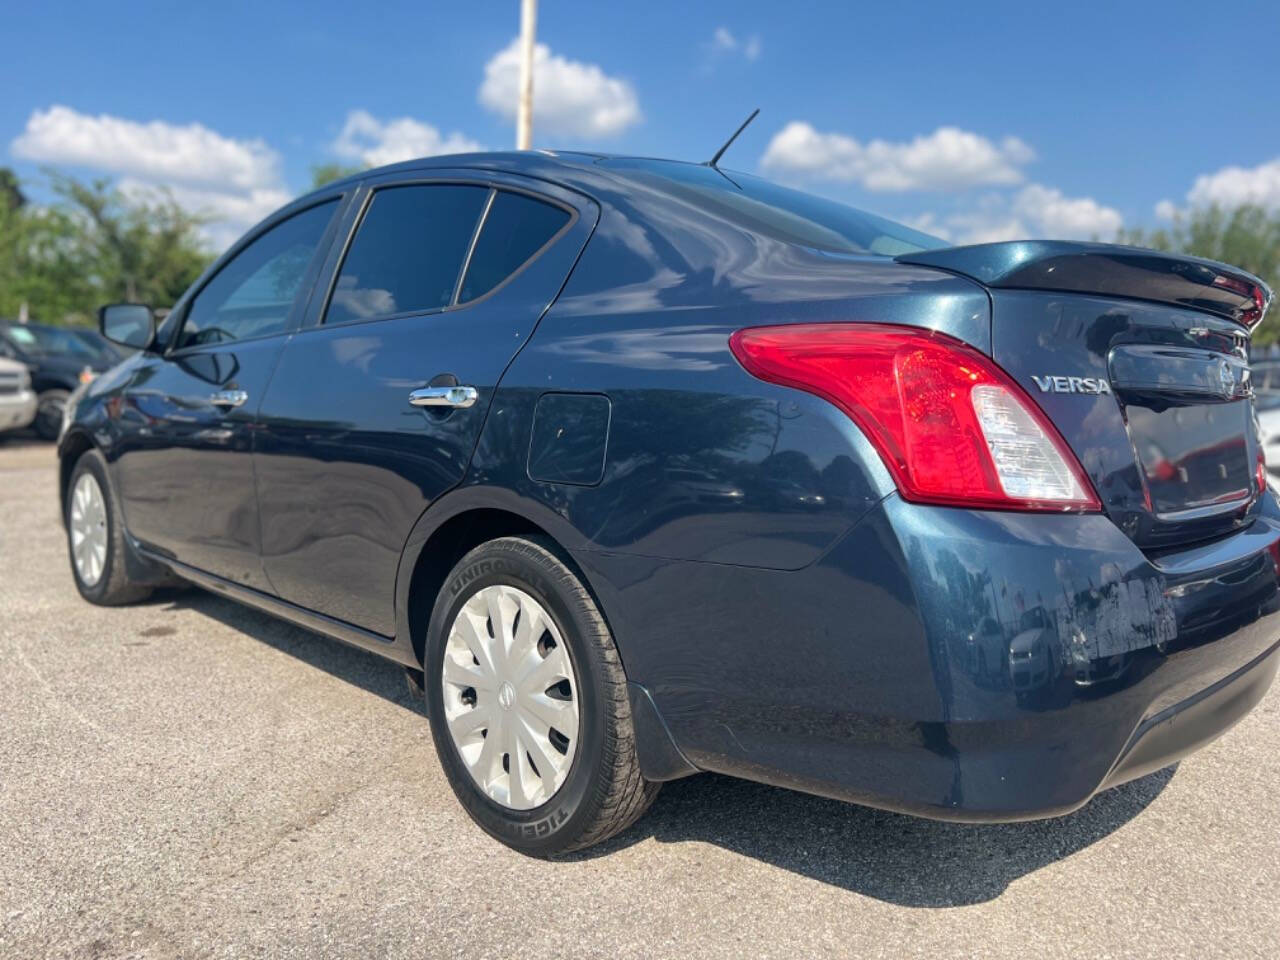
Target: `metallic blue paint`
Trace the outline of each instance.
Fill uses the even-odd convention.
[[[168,357],[140,353],[110,421],[114,427],[111,456],[116,484],[131,535],[157,552],[245,586],[261,590],[270,589],[261,565],[260,514],[254,479],[253,450],[255,419],[253,408],[228,409],[213,405],[210,395],[232,383],[256,397],[264,393],[283,346],[282,338],[266,338],[227,346],[209,347]],[[199,503],[199,509],[174,510],[174,502]]]
[[[123,499],[132,550],[197,572],[201,583],[407,664],[419,663],[423,613],[469,530],[537,530],[557,541],[587,582],[614,632],[637,706],[642,765],[653,778],[713,770],[924,815],[960,819],[1007,819],[1063,813],[1104,787],[1169,761],[1223,729],[1261,696],[1277,666],[1280,506],[1255,486],[1240,505],[1187,517],[1163,512],[1219,490],[1166,414],[1193,409],[1195,363],[1150,394],[1039,394],[1034,376],[1107,377],[1138,348],[1232,352],[1240,326],[1202,309],[1101,290],[1006,289],[1019,263],[1104,255],[1113,248],[1008,245],[889,258],[821,252],[768,238],[586,156],[528,153],[417,161],[340,182],[317,195],[345,198],[333,235],[290,334],[182,355],[139,354],[94,384],[81,399],[60,450],[70,458],[92,442],[105,452]],[[846,416],[819,398],[752,379],[727,349],[733,330],[767,323],[867,321],[940,329],[995,357],[1038,400],[1080,457],[1104,502],[1105,514],[1028,514],[923,506],[902,501],[875,450]],[[533,191],[576,210],[575,224],[527,269],[485,301],[438,313],[325,328],[318,324],[330,280],[371,186],[425,179],[488,183]],[[441,415],[407,405],[407,392],[441,376],[480,388],[477,406]],[[243,412],[222,416],[191,398],[233,380],[255,396]],[[1158,441],[1181,481],[1152,471],[1139,446]],[[1220,429],[1226,403],[1205,416],[1209,434]],[[1242,428],[1247,459],[1257,438]]]
[[[993,289],[992,357],[1030,392],[1072,446],[1093,483],[1111,520],[1144,548],[1159,549],[1195,542],[1247,527],[1262,509],[1262,491],[1253,470],[1261,447],[1249,402],[1207,403],[1203,395],[1188,396],[1186,388],[1195,371],[1165,359],[1151,376],[1162,382],[1145,389],[1131,389],[1111,376],[1116,358],[1136,346],[1219,360],[1237,356],[1236,338],[1244,338],[1238,325],[1226,319],[1173,307],[1115,298]],[[1032,377],[1061,373],[1112,380],[1115,396],[1042,393]],[[1228,476],[1221,477],[1199,463],[1223,441],[1236,445]],[[1198,516],[1178,515],[1197,504],[1208,504],[1229,488],[1244,490],[1243,499],[1204,507]]]
[[[566,393],[544,393],[538,400],[535,407],[529,447],[528,476],[535,482],[593,486],[601,482],[604,472],[612,404],[607,396],[600,394]]]
[[[408,531],[432,502],[462,480],[500,378],[564,282],[596,223],[597,207],[587,197],[546,184],[539,191],[576,211],[575,220],[553,245],[493,295],[444,311],[335,325],[321,324],[324,296],[313,297],[306,317],[284,352],[258,409],[255,453],[258,499],[262,506],[262,562],[274,591],[288,601],[390,637],[395,631],[394,583]],[[465,181],[527,189],[524,179],[443,168],[408,176],[374,177],[358,191],[338,235],[352,234],[370,188],[386,184]],[[475,385],[481,397],[473,407],[449,411],[409,406],[410,390],[446,382]],[[326,271],[336,270],[343,250],[339,242],[330,254]]]

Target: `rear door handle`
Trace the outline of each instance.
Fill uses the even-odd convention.
[[[409,395],[409,403],[414,406],[429,407],[467,408],[473,405],[478,397],[478,390],[472,386],[455,385],[451,386],[430,386],[412,391]]]
[[[209,398],[211,405],[222,407],[238,407],[247,402],[248,396],[247,392],[242,390],[224,390],[213,393]]]

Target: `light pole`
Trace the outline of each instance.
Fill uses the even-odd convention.
[[[526,150],[531,148],[532,132],[532,122],[533,72],[535,47],[537,0],[522,0],[521,11],[521,70],[517,125],[517,149]]]

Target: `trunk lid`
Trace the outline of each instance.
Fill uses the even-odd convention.
[[[1272,294],[1263,283],[1246,273],[1209,261],[1110,245],[1034,241],[961,247],[903,256],[899,260],[958,273],[984,284],[992,301],[992,358],[1021,384],[1048,415],[1087,471],[1110,518],[1143,549],[1159,550],[1217,537],[1253,522],[1265,484],[1247,360],[1249,330],[1260,321]]]

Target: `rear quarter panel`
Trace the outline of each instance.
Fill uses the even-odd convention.
[[[692,688],[713,682],[714,665],[697,651],[698,617],[673,632],[673,617],[662,617],[660,631],[650,612],[632,608],[624,580],[686,565],[704,589],[749,582],[728,574],[733,569],[792,571],[813,565],[894,488],[889,475],[865,437],[841,412],[817,397],[758,381],[741,368],[728,348],[729,335],[743,327],[803,322],[889,322],[939,329],[987,351],[990,346],[989,301],[979,285],[941,272],[873,257],[835,256],[772,241],[682,207],[672,199],[600,193],[601,221],[561,295],[503,377],[468,473],[465,493],[504,503],[532,518],[554,517],[548,527],[593,575],[632,678],[643,683],[651,654],[680,649]],[[604,395],[610,403],[605,461],[597,483],[558,483],[531,479],[529,465],[537,401],[549,393]],[[865,587],[872,608],[883,586],[868,582]]]

